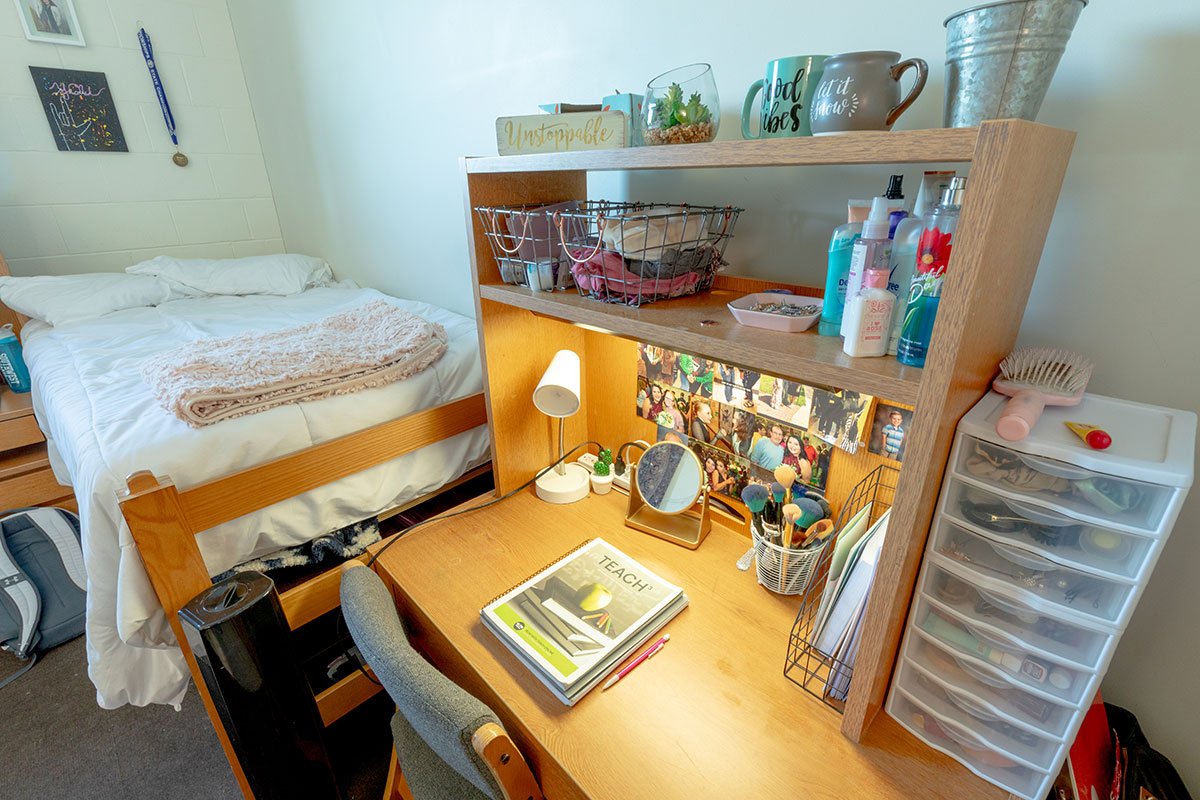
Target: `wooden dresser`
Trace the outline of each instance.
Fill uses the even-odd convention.
[[[27,506],[58,506],[77,512],[77,505],[71,488],[59,484],[51,470],[45,439],[33,415],[31,393],[15,394],[4,385],[0,390],[0,511]]]

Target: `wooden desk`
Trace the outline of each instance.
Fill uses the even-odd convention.
[[[733,563],[748,547],[747,539],[717,522],[703,545],[693,552],[624,526],[625,496],[615,492],[562,507],[541,503],[530,489],[489,509],[423,527],[398,541],[377,562],[419,647],[450,677],[492,707],[524,752],[547,798],[669,798],[828,799],[861,798],[1003,798],[1007,795],[920,742],[882,713],[860,745],[840,735],[841,717],[782,676],[786,644],[799,601],[772,594],[756,584],[753,570],[739,573]],[[480,622],[479,608],[586,539],[595,536],[604,539],[687,591],[691,605],[665,627],[673,636],[665,649],[608,692],[592,691],[572,709],[561,704]]]

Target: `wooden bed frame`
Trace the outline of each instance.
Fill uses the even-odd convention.
[[[236,778],[247,800],[255,800],[181,627],[177,611],[212,583],[194,538],[197,533],[488,423],[483,392],[429,408],[179,491],[169,477],[138,471],[128,477],[126,489],[118,493],[118,500],[158,598],[164,610]],[[340,565],[281,593],[280,598],[289,625],[293,630],[339,606]],[[360,670],[315,696],[323,723],[328,726],[382,689]],[[485,463],[432,493],[385,512],[384,516],[395,514],[490,470]],[[27,319],[0,303],[0,325],[12,321],[17,330]],[[10,274],[0,253],[0,275]],[[399,778],[389,775],[389,788]]]

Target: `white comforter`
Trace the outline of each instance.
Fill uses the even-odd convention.
[[[142,468],[170,477],[181,489],[423,408],[483,390],[475,322],[436,306],[386,297],[373,290],[318,287],[294,296],[220,296],[178,300],[155,307],[123,310],[95,319],[52,327],[33,321],[22,330],[24,354],[32,374],[35,414],[59,456],[54,467],[60,481],[73,485],[79,503],[88,580],[87,641],[89,672],[103,708],[154,703],[179,704],[190,677],[117,505],[116,493],[130,473]],[[446,328],[449,344],[448,353],[427,371],[385,387],[270,410],[195,430],[160,407],[140,375],[139,364],[148,356],[201,338],[291,327],[366,303],[380,297]],[[487,458],[487,428],[483,426],[197,535],[198,545],[212,576],[224,572],[242,561],[301,543],[438,488]]]

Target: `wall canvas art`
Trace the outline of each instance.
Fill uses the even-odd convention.
[[[30,66],[30,70],[53,136],[60,151],[110,151],[129,152],[105,73]]]
[[[80,46],[85,46],[85,42],[72,0],[13,0],[27,40],[33,41]]]

